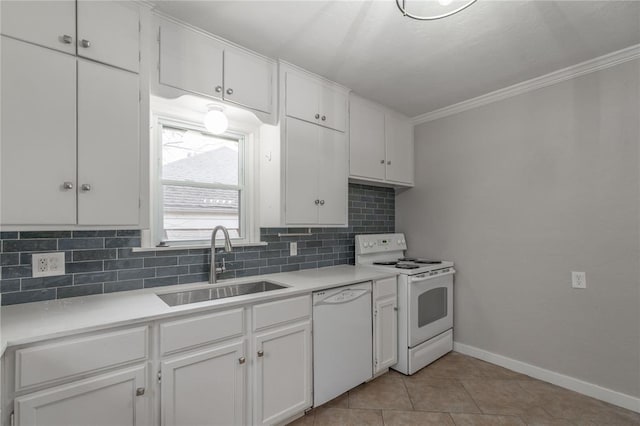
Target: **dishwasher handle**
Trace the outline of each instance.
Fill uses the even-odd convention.
[[[330,295],[325,298],[314,303],[314,306],[325,305],[332,305],[348,303],[357,299],[363,296],[371,293],[371,289],[345,289],[336,294]]]

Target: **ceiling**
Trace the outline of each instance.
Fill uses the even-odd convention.
[[[402,16],[393,0],[310,1],[306,0],[290,1],[216,1],[155,1],[157,9],[200,28],[270,57],[283,59],[349,87],[359,94],[410,116],[416,116],[636,44],[640,43],[640,1],[513,1],[481,0],[457,15],[438,21],[415,21]],[[417,12],[447,10],[434,1],[408,0],[407,5]]]

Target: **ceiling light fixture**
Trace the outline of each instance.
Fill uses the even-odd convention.
[[[205,128],[211,133],[216,135],[223,134],[227,130],[229,122],[227,117],[224,113],[224,109],[220,106],[215,104],[209,104],[207,113],[206,113],[203,120]]]
[[[445,13],[439,15],[427,16],[422,16],[414,15],[410,13],[406,10],[406,0],[396,0],[396,4],[404,16],[417,20],[429,21],[436,20],[448,17],[453,15],[467,8],[478,0],[471,0],[467,2],[463,5],[457,8]],[[454,0],[437,0],[442,6],[446,6],[452,3]]]

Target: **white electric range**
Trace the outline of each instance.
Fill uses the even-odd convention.
[[[455,272],[452,262],[409,257],[404,257],[407,246],[404,234],[375,234],[355,235],[356,264],[375,267],[387,270],[392,269],[399,274],[398,279],[398,363],[390,368],[410,376],[453,349],[453,276]]]

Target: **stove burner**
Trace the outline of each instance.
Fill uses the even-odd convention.
[[[416,258],[408,257],[402,257],[404,258],[399,258],[398,261],[403,262],[412,262],[416,261]]]
[[[376,262],[372,263],[375,265],[379,265],[392,266],[397,264],[397,262],[395,261],[382,261],[380,262]]]
[[[443,261],[426,260],[422,259],[418,259],[414,261],[416,262],[414,263],[423,264],[441,264],[442,262]]]
[[[394,267],[401,269],[416,269],[420,267],[419,265],[404,263],[399,263]]]

